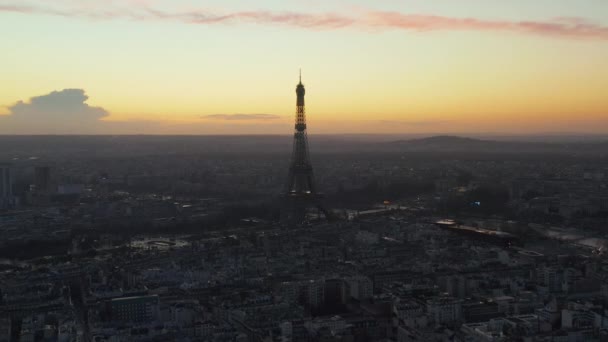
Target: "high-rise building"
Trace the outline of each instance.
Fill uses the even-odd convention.
[[[50,167],[44,166],[40,166],[35,168],[34,173],[34,183],[36,191],[43,192],[49,192],[51,185],[51,172]]]
[[[13,180],[12,178],[10,164],[0,164],[0,209],[5,209],[11,207],[14,203],[14,199],[12,189]]]
[[[297,102],[295,120],[295,128],[292,154],[288,177],[284,194],[286,207],[283,215],[286,220],[295,223],[299,223],[305,220],[306,210],[309,207],[321,207],[318,203],[319,195],[316,190],[312,165],[310,159],[308,144],[307,129],[305,109],[305,88],[302,82],[300,73],[300,81],[296,88]]]

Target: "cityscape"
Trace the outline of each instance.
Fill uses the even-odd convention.
[[[330,105],[321,94],[330,76],[295,65],[291,75],[241,80],[257,96],[279,86],[286,89],[256,101],[234,94],[233,102],[218,98],[229,114],[202,110],[194,119],[188,117],[188,94],[182,94],[184,108],[176,105],[174,118],[143,121],[134,116],[114,121],[115,110],[89,103],[89,93],[79,88],[66,88],[28,99],[31,76],[18,99],[0,94],[7,111],[0,116],[0,342],[112,342],[135,341],[290,342],[438,341],[478,342],[608,342],[608,111],[608,102],[592,87],[606,85],[602,72],[579,65],[580,94],[573,95],[554,85],[556,99],[545,108],[555,119],[526,112],[507,114],[515,126],[503,125],[501,117],[475,119],[475,114],[445,114],[447,119],[433,117],[430,103],[450,105],[451,98],[438,96],[427,104],[424,97],[403,95],[405,103],[426,103],[428,120],[404,114],[394,119],[381,103],[364,118],[339,114],[320,118]],[[565,40],[597,49],[592,58],[608,57],[608,7],[601,1],[584,0],[585,10],[560,0],[547,5],[555,20],[534,20],[536,5],[515,0],[504,16],[527,13],[520,21],[491,19],[499,0],[469,6],[478,19],[457,17],[458,10],[437,0],[409,5],[432,14],[411,14],[395,3],[391,13],[360,8],[351,12],[296,12],[301,4],[287,10],[269,0],[266,10],[248,9],[243,1],[212,10],[220,2],[186,1],[58,1],[53,5],[37,0],[22,2],[0,0],[0,17],[16,24],[20,19],[50,33],[39,41],[60,42],[49,20],[90,30],[112,30],[121,25],[145,26],[120,30],[120,35],[154,31],[159,27],[186,32],[201,30],[237,37],[260,29],[280,41],[285,31],[306,41],[309,34],[330,45],[369,35],[384,39],[396,31],[412,40],[429,39],[448,44],[455,34],[463,43],[476,38],[461,35],[504,36],[514,48],[527,38],[546,42],[531,49],[542,55]],[[82,77],[88,88],[103,94],[102,75]],[[577,108],[581,111],[562,118],[552,105]],[[500,101],[480,87],[477,102]],[[129,53],[138,58],[151,48],[143,42]],[[292,112],[280,115],[263,108],[292,108]],[[173,72],[189,63],[161,66]],[[145,84],[139,86],[172,88],[172,84]],[[230,57],[214,67],[229,69]],[[353,105],[365,95],[350,93]],[[15,62],[10,51],[0,61]],[[113,63],[97,57],[100,68]],[[385,85],[369,83],[370,93]],[[569,8],[576,16],[556,15]],[[446,64],[449,57],[439,54],[433,56]],[[23,57],[23,76],[30,62]],[[110,48],[104,38],[90,36]],[[219,81],[218,90],[231,82]],[[195,13],[185,10],[197,4]],[[241,112],[241,104],[252,108]]]

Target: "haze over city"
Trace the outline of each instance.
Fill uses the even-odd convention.
[[[284,84],[293,84],[301,67],[309,90],[309,121],[315,126],[311,133],[376,133],[469,134],[604,133],[608,123],[608,67],[608,2],[601,0],[510,0],[503,0],[259,1],[128,0],[122,1],[81,0],[0,0],[0,10],[3,50],[0,59],[4,81],[0,86],[0,134],[282,134],[288,131],[293,118],[292,90]]]
[[[608,1],[604,0],[127,0],[0,0],[0,332],[0,342],[608,342]]]

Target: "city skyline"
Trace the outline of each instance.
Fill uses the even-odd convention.
[[[5,41],[5,52],[0,57],[7,80],[0,87],[0,134],[287,134],[293,120],[292,86],[301,67],[312,92],[308,93],[311,134],[352,133],[401,134],[440,133],[461,134],[475,132],[503,134],[568,133],[603,133],[608,122],[608,102],[603,91],[608,85],[608,4],[601,1],[510,1],[408,1],[330,1],[326,2],[264,1],[252,5],[242,1],[80,1],[62,0],[53,2],[0,0],[0,29],[14,33]]]
[[[185,0],[0,0],[0,28],[2,34],[0,109],[0,341],[371,342],[608,341],[608,96],[608,0]]]

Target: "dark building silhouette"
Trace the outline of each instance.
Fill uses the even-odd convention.
[[[11,168],[9,164],[0,164],[0,209],[6,209],[14,204],[14,199],[12,191],[13,181],[11,172]]]
[[[50,167],[45,166],[35,167],[34,174],[34,184],[37,191],[45,192],[50,190],[51,182],[51,172]]]
[[[306,119],[305,108],[305,88],[302,82],[300,73],[300,81],[296,88],[297,100],[297,105],[295,121],[295,127],[293,147],[287,183],[284,193],[285,201],[285,207],[283,215],[284,220],[294,223],[301,223],[305,218],[307,207],[320,207],[318,204],[319,195],[316,189],[314,180],[313,169],[310,159],[308,144]]]

